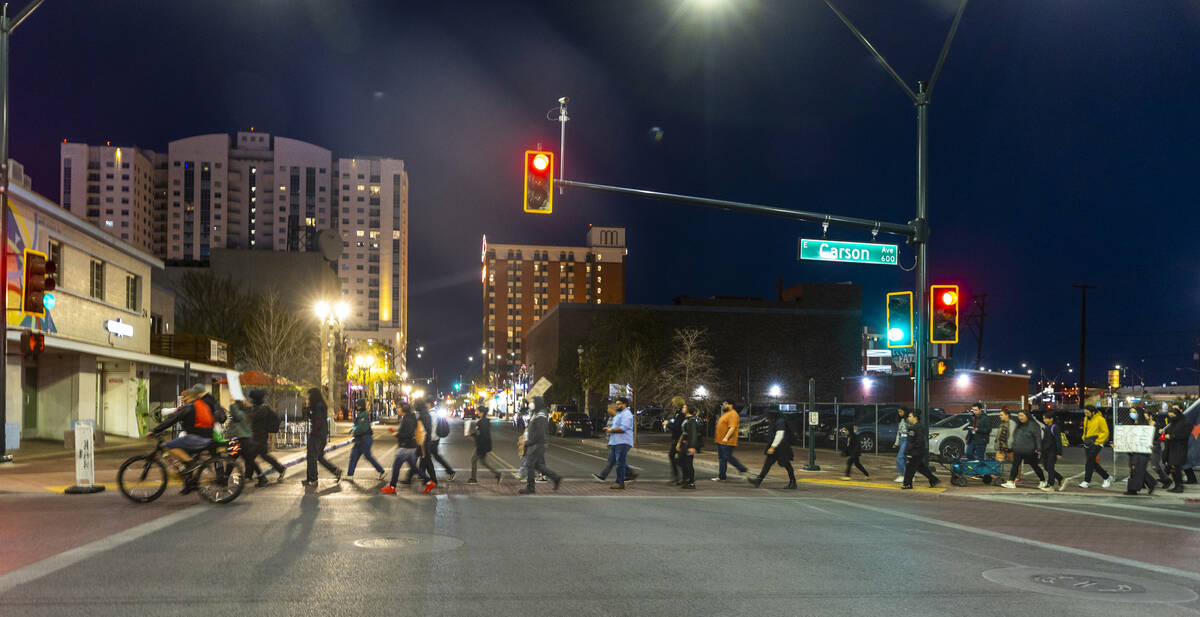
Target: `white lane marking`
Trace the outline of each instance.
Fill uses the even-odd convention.
[[[1114,496],[1089,496],[1076,493],[1056,493],[1048,499],[1048,503],[1063,505],[1088,505],[1100,508],[1122,509],[1187,518],[1200,518],[1200,512],[1164,508],[1160,506],[1139,505],[1131,503],[1117,503],[1111,500],[1123,499],[1122,498]],[[1008,501],[1015,498],[1002,495],[977,494],[967,496],[974,499],[990,501]],[[1145,499],[1145,503],[1150,504],[1156,503],[1155,498]],[[1136,519],[1137,522],[1145,522],[1141,519]],[[1198,530],[1195,526],[1189,530]]]
[[[551,443],[550,445],[556,447],[573,452],[586,456],[600,460],[607,461],[609,457],[603,457],[571,448],[566,447],[558,444]]]
[[[1200,573],[1160,565],[1042,541],[1033,540],[1018,536],[930,518],[880,507],[866,505],[833,498],[825,498],[826,501],[879,513],[891,517],[899,517],[969,533],[980,535],[1043,549],[1081,556],[1116,564],[1183,578],[1194,581],[1200,581]]]
[[[201,513],[208,508],[204,505],[195,505],[90,543],[55,555],[0,576],[0,594],[4,594],[15,587],[38,579],[91,557],[163,529]]]
[[[805,506],[821,512],[827,514],[831,516],[837,516],[833,512],[814,506],[810,504],[803,504]]]
[[[1146,524],[1183,530],[1191,532],[1198,531],[1195,526],[1158,522],[1144,518],[1138,518],[1093,512],[1082,509],[1072,509],[1042,504],[1032,503],[1009,499],[995,499],[995,501],[1016,505],[1039,508],[1080,515],[1090,516],[1113,519],[1138,524]]]

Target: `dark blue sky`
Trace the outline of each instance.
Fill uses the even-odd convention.
[[[414,370],[457,374],[480,345],[479,240],[581,244],[588,223],[628,226],[630,303],[667,303],[674,295],[773,295],[776,281],[853,281],[863,285],[865,321],[880,326],[885,291],[912,288],[914,275],[892,267],[796,262],[796,238],[820,236],[819,226],[573,191],[557,199],[553,217],[520,214],[521,151],[540,142],[557,148],[558,125],[544,118],[559,96],[571,96],[566,177],[904,222],[915,216],[915,111],[908,99],[822,2],[729,0],[730,10],[706,15],[690,0],[410,3],[332,2],[47,2],[12,38],[12,156],[26,164],[37,191],[58,197],[58,144],[64,139],[164,148],[173,138],[249,127],[322,145],[340,155],[381,154],[405,159],[411,175],[411,336],[432,351]],[[931,278],[989,295],[983,365],[1010,369],[1025,361],[1053,376],[1079,356],[1079,281],[1100,286],[1088,296],[1092,379],[1114,363],[1143,366],[1147,382],[1197,381],[1186,372],[1200,330],[1200,260],[1194,247],[1200,220],[1193,189],[1199,158],[1200,5],[1183,0],[1148,3],[1025,0],[970,3],[935,93],[930,113]],[[840,5],[910,84],[929,76],[956,6],[954,0],[840,1]],[[975,341],[964,332],[959,364],[974,361]],[[866,232],[830,229],[831,239],[870,240]],[[661,143],[647,137],[653,125],[663,128]],[[904,246],[900,261],[911,267],[913,252]]]

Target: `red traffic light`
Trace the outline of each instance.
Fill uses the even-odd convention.
[[[523,208],[525,212],[548,214],[552,212],[553,198],[553,152],[539,151],[525,151],[525,158]]]
[[[531,158],[531,164],[534,170],[539,171],[545,171],[549,165],[549,159],[545,154],[539,153]]]
[[[949,290],[943,293],[941,297],[941,301],[943,305],[950,306],[956,304],[957,300],[957,293],[953,291]]]

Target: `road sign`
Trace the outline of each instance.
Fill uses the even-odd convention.
[[[806,239],[799,239],[798,259],[871,264],[897,265],[897,245],[870,243],[847,242],[818,239]]]
[[[820,423],[819,416],[819,412],[815,411],[809,411],[809,425],[816,425]]]
[[[1110,369],[1108,372],[1108,382],[1110,387],[1115,388],[1120,388],[1120,369]]]

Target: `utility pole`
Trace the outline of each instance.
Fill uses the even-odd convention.
[[[9,174],[9,116],[8,112],[9,92],[9,39],[12,32],[40,6],[43,0],[33,0],[12,19],[8,18],[8,2],[0,3],[0,240],[3,244],[3,254],[0,254],[0,279],[7,287],[8,273],[8,231],[7,226]],[[12,458],[6,454],[7,448],[6,438],[7,428],[7,330],[8,293],[6,289],[0,291],[4,297],[4,322],[2,348],[0,355],[0,462],[11,462]]]
[[[966,317],[967,324],[971,329],[977,340],[977,350],[976,361],[974,366],[977,371],[980,367],[982,362],[982,353],[984,326],[986,315],[986,300],[987,294],[983,293],[972,298],[972,312]]]
[[[1087,291],[1097,287],[1093,285],[1079,284],[1074,284],[1073,288],[1080,289],[1081,293],[1081,344],[1079,368],[1078,380],[1079,386],[1078,385],[1079,408],[1082,409],[1084,405],[1086,389],[1086,334],[1087,330],[1086,323],[1086,305]]]

